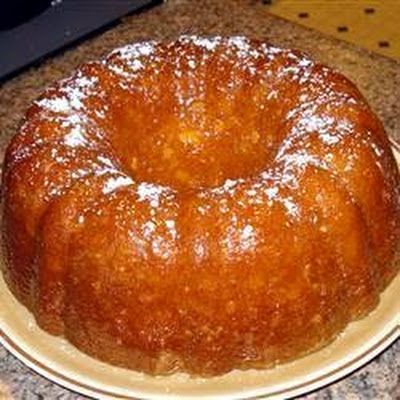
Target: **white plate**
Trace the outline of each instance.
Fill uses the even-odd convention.
[[[351,323],[339,337],[328,346],[319,351],[290,363],[284,364],[272,369],[262,370],[235,371],[218,377],[205,379],[191,378],[184,374],[177,374],[166,377],[153,377],[137,372],[111,366],[91,358],[80,352],[63,339],[49,335],[38,328],[31,314],[14,299],[1,276],[0,281],[0,341],[7,349],[28,366],[52,381],[80,393],[102,399],[174,399],[181,397],[192,399],[240,399],[261,397],[270,399],[285,398],[301,395],[331,383],[345,376],[371,360],[400,336],[400,273],[381,296],[379,306],[369,315],[360,321]],[[400,166],[400,149],[394,146],[394,153]]]

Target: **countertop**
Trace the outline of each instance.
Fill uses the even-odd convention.
[[[262,1],[240,0],[171,0],[158,7],[124,18],[121,23],[86,41],[4,83],[0,89],[0,160],[10,138],[15,132],[27,106],[36,97],[52,82],[69,75],[80,63],[101,57],[116,47],[132,42],[148,38],[172,38],[181,33],[212,34],[244,34],[265,40],[279,46],[301,49],[321,61],[340,71],[355,82],[383,121],[389,135],[400,141],[400,63],[326,36],[269,14]],[[339,382],[304,397],[306,399],[400,399],[400,339],[382,354],[366,366]],[[32,372],[0,346],[0,399],[10,397],[16,399],[81,399],[84,398],[58,386]]]

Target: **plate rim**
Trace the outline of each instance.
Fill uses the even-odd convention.
[[[311,380],[295,384],[291,387],[270,393],[261,393],[265,388],[254,390],[259,393],[248,396],[241,396],[229,397],[225,395],[216,395],[211,397],[215,399],[229,398],[254,400],[263,398],[274,399],[278,399],[282,398],[289,399],[300,395],[304,395],[327,386],[345,377],[363,366],[380,354],[396,341],[400,336],[400,322],[393,329],[371,347],[363,351],[363,353],[348,361],[342,366],[336,367],[333,371],[329,371],[320,376],[312,378]],[[95,387],[83,382],[74,379],[45,365],[31,356],[6,334],[2,328],[0,330],[0,344],[4,346],[8,351],[26,366],[47,379],[63,387],[84,395],[94,398],[102,399],[137,400],[144,400],[156,398],[161,399],[173,399],[177,396],[173,394],[157,394],[157,397],[149,396],[126,396],[122,394]],[[207,398],[209,396],[195,396],[196,399]]]
[[[365,365],[395,342],[400,336],[400,314],[388,331],[383,334],[379,330],[378,340],[373,342],[359,354],[355,351],[353,356],[348,361],[344,357],[337,361],[332,363],[333,369],[329,369],[329,366],[325,367],[322,374],[313,374],[310,379],[300,382],[293,382],[291,386],[268,393],[268,387],[256,388],[230,396],[222,394],[212,395],[212,399],[256,399],[265,398],[272,399],[291,398],[309,393],[331,384],[345,377]],[[77,393],[94,398],[103,399],[137,400],[150,399],[174,399],[178,395],[173,393],[142,394],[134,393],[128,396],[99,387],[95,387],[89,383],[65,373],[57,371],[29,354],[12,337],[12,332],[7,333],[7,329],[4,329],[2,317],[0,319],[0,343],[16,358],[29,368],[52,382]],[[400,144],[393,139],[388,137],[397,162],[400,166]],[[211,395],[195,395],[190,398],[200,399],[211,398]],[[78,372],[77,377],[83,378]],[[395,280],[400,279],[399,274]],[[339,361],[345,361],[342,365]]]

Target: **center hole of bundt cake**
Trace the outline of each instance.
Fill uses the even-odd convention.
[[[275,155],[277,139],[275,134],[277,123],[268,94],[268,88],[260,83],[260,79],[252,73],[237,68],[222,60],[217,60],[212,68],[205,63],[200,63],[194,68],[183,64],[177,74],[176,66],[166,63],[160,73],[143,78],[141,82],[141,89],[134,97],[128,101],[118,117],[119,128],[115,135],[113,144],[121,158],[124,166],[134,179],[159,183],[178,189],[208,187],[218,186],[226,180],[249,176],[260,172]]]
[[[201,102],[194,102],[191,107],[184,111],[182,119],[165,117],[165,123],[149,134],[139,136],[135,144],[130,145],[122,152],[124,163],[131,176],[140,181],[149,181],[167,185],[176,188],[193,188],[217,186],[223,183],[227,179],[233,179],[256,174],[265,166],[272,154],[272,141],[269,137],[269,132],[264,130],[253,121],[248,120],[248,116],[234,113],[224,118],[212,118],[204,112],[196,117],[190,114],[196,108],[205,107]]]

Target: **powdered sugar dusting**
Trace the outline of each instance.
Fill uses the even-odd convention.
[[[193,35],[181,35],[180,40],[184,43],[192,43],[198,47],[202,48],[210,52],[214,51],[221,43],[222,39],[220,36],[210,37],[201,37]]]
[[[291,217],[298,218],[300,217],[300,212],[299,207],[293,199],[292,197],[287,197],[282,199],[282,202],[286,209],[288,213]]]
[[[90,96],[96,95],[97,96],[101,95],[101,91],[97,90],[99,82],[97,77],[90,77],[83,75],[82,71],[78,71],[76,75],[71,78],[64,80],[58,88],[57,92],[53,92],[49,97],[41,99],[35,102],[44,111],[43,118],[58,122],[63,130],[63,143],[71,148],[82,147],[90,147],[91,143],[85,137],[88,127],[91,123],[87,115],[87,111],[85,105],[85,100]]]
[[[70,113],[74,111],[84,110],[84,105],[83,101],[91,94],[93,94],[93,88],[99,80],[95,77],[91,77],[83,76],[82,73],[78,73],[76,77],[66,82],[66,84],[62,85],[59,89],[60,94],[55,97],[46,98],[36,101],[36,104],[45,109],[57,113]]]
[[[174,220],[173,219],[169,219],[165,221],[165,224],[173,240],[176,240],[178,236],[176,228],[176,224]]]
[[[241,36],[237,36],[233,37],[230,37],[227,42],[229,46],[231,46],[235,47],[237,51],[237,55],[240,57],[244,57],[248,56],[253,49],[250,45],[249,39],[245,37]]]
[[[64,137],[64,143],[68,146],[72,147],[83,146],[87,144],[87,141],[82,133],[81,128],[78,126],[74,126]]]
[[[240,233],[240,248],[245,251],[248,251],[254,249],[257,243],[257,237],[256,232],[253,226],[249,224],[248,224],[243,227],[243,228]]]
[[[270,187],[265,190],[265,192],[269,200],[273,200],[277,198],[278,196],[279,191],[279,187]]]
[[[112,54],[117,53],[119,54],[121,58],[130,61],[135,61],[139,57],[148,57],[154,53],[155,49],[156,41],[144,41],[146,42],[141,42],[128,45],[115,50],[114,50]]]
[[[69,101],[72,110],[81,110],[85,107],[83,102],[90,94],[94,94],[91,90],[99,80],[95,77],[80,76],[75,80],[73,85],[66,85],[61,88],[61,93],[65,94],[66,97]]]
[[[145,69],[145,64],[149,62],[152,55],[155,53],[157,42],[153,41],[142,42],[128,45],[117,49],[110,54],[105,61],[105,65],[112,71],[123,78],[132,79],[141,71]],[[121,82],[122,87],[128,89],[128,87]],[[117,62],[110,61],[114,58]]]
[[[155,232],[156,228],[156,224],[152,221],[148,221],[142,225],[142,232],[145,238],[147,239],[151,238],[152,234]]]
[[[61,97],[63,98],[57,97],[53,98],[44,98],[38,101],[36,101],[36,104],[48,110],[55,112],[67,113],[71,109],[70,104],[67,98]]]
[[[166,219],[162,222],[157,216],[157,214],[153,214],[153,217],[145,222],[141,226],[141,234],[144,241],[150,248],[153,255],[166,261],[166,262],[171,261],[171,257],[176,253],[176,241],[179,237],[176,227],[176,223],[174,219]],[[154,194],[153,192],[152,198],[154,198]]]
[[[258,243],[257,233],[254,227],[249,223],[242,225],[242,221],[238,217],[236,214],[232,213],[229,222],[224,231],[221,243],[223,252],[224,252],[226,257],[238,259],[236,258],[241,254],[245,254],[255,249]]]
[[[195,259],[195,262],[200,263],[206,256],[207,252],[205,240],[201,237],[196,237],[194,241],[193,247]]]
[[[102,190],[104,194],[108,194],[113,192],[118,189],[131,185],[134,183],[130,177],[124,176],[120,176],[116,177],[111,177],[108,179],[103,187],[103,190]]]
[[[170,190],[163,186],[145,182],[139,184],[137,189],[138,201],[144,201],[149,202],[151,207],[156,208],[160,206],[161,198],[165,195],[170,194]]]

